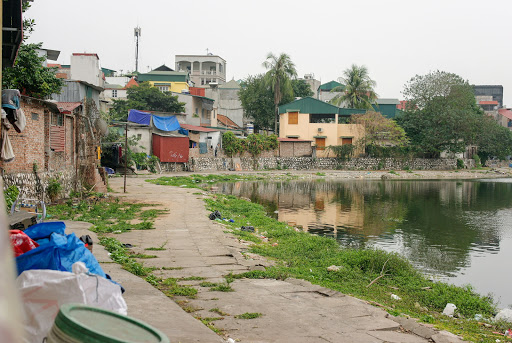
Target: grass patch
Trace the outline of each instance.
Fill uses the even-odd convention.
[[[253,319],[258,318],[262,316],[262,313],[251,313],[247,312],[242,314],[233,316],[238,319]]]
[[[150,209],[148,210],[143,211],[139,214],[139,218],[146,221],[149,220],[151,220],[157,218],[159,215],[164,214],[169,212],[168,210],[154,209]]]
[[[112,260],[120,264],[122,268],[138,276],[145,277],[151,274],[153,269],[151,268],[144,267],[143,264],[137,262],[122,244],[122,243],[114,238],[100,237],[100,244],[104,246],[109,253],[110,251]]]
[[[181,270],[184,268],[182,267],[163,267],[160,269],[165,270]]]
[[[217,284],[219,285],[210,288],[210,291],[230,292],[234,292],[235,290],[228,284]]]
[[[322,172],[318,172],[314,175],[321,176],[325,176],[326,174]]]
[[[215,287],[219,285],[218,283],[208,282],[204,281],[206,282],[202,282],[198,285],[201,287]]]
[[[163,244],[158,247],[153,247],[147,248],[144,250],[153,251],[161,251],[166,250],[165,246],[168,242],[169,241],[165,241]]]
[[[213,322],[218,320],[222,320],[225,318],[221,317],[207,317],[203,318],[199,316],[194,317],[199,320],[210,329],[216,333],[220,335],[222,334],[224,330],[220,329],[215,327]]]
[[[159,257],[155,255],[139,254],[132,253],[131,252],[130,257],[134,258],[147,259],[155,258]]]
[[[218,308],[213,308],[208,311],[211,312],[219,314],[221,316],[229,316],[229,314],[225,312],[224,312]]]

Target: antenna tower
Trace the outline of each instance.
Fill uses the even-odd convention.
[[[136,27],[134,30],[134,34],[136,42],[135,62],[135,71],[138,72],[138,62],[139,44],[139,38],[141,35],[141,29],[140,27]]]

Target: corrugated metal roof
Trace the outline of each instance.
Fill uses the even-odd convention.
[[[239,128],[240,128],[236,123],[226,116],[225,115],[217,114],[217,118],[221,123],[222,124],[228,127]]]
[[[83,103],[79,102],[57,102],[57,106],[60,112],[65,113],[70,113],[75,109]]]
[[[342,84],[336,81],[330,81],[330,82],[323,84],[319,86],[318,91],[330,91],[336,87],[341,86],[343,86],[343,89],[346,87]]]
[[[382,104],[386,104],[386,105],[390,104],[395,105],[399,105],[400,103],[401,102],[397,99],[391,98],[380,98],[376,100],[376,103],[380,105]]]
[[[219,130],[198,126],[191,125],[187,124],[180,124],[181,127],[187,130],[193,131],[206,132],[218,132]]]
[[[333,105],[317,99],[310,97],[305,97],[283,105],[279,106],[279,113],[293,112],[297,111],[301,113],[316,114],[352,114],[350,113],[340,113],[340,111],[348,110],[350,109],[343,109]],[[366,113],[365,112],[364,109],[362,113]],[[354,112],[356,113],[360,113],[362,112]],[[361,111],[359,110],[353,110],[356,111]]]

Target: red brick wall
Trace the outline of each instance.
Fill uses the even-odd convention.
[[[13,161],[8,163],[0,161],[0,167],[7,173],[32,172],[34,163],[36,163],[39,170],[43,170],[45,166],[45,153],[44,149],[45,135],[45,119],[44,107],[37,101],[30,101],[22,100],[21,105],[26,117],[26,127],[22,133],[18,133],[12,128],[7,132],[12,145],[15,157]]]

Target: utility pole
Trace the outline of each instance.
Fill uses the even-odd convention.
[[[135,71],[138,72],[138,58],[139,42],[139,38],[141,35],[141,29],[140,27],[136,27],[134,30],[134,34],[136,42],[136,46],[135,63]]]

